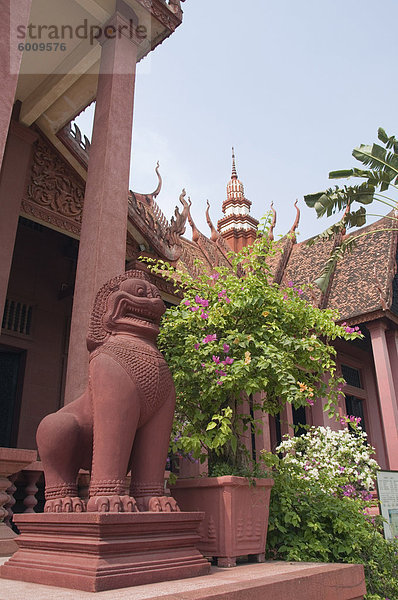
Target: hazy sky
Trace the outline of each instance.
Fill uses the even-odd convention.
[[[326,227],[304,203],[302,195],[324,189],[332,184],[327,177],[329,170],[353,167],[352,148],[360,144],[376,141],[378,126],[384,127],[389,135],[398,134],[398,34],[398,0],[233,0],[188,0],[183,4],[184,20],[178,30],[138,66],[136,89],[130,188],[140,192],[150,192],[156,187],[155,164],[159,160],[164,183],[158,202],[167,217],[171,216],[183,186],[192,200],[192,213],[198,227],[205,233],[209,232],[204,216],[207,198],[211,204],[211,213],[214,224],[221,216],[221,208],[231,171],[231,145],[235,146],[238,175],[245,186],[246,197],[252,201],[252,215],[259,219],[268,211],[272,200],[278,214],[277,233],[286,233],[294,221],[293,201],[298,197],[301,210],[300,239],[305,239]]]

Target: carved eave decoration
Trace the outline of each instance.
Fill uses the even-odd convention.
[[[83,168],[87,171],[88,165],[89,152],[91,144],[87,136],[83,135],[75,122],[68,122],[56,135],[69,151],[78,161]]]
[[[26,189],[21,206],[21,214],[26,217],[48,225],[53,228],[77,238],[80,234],[83,207],[85,184],[76,173],[54,149],[50,143],[41,136],[34,145],[33,156],[29,183]]]
[[[170,31],[170,35],[181,23],[183,14],[180,2],[184,2],[186,0],[168,0],[168,4],[163,0],[138,0],[139,4],[149,11],[153,17],[154,17],[165,27]],[[162,40],[156,41],[152,44],[153,48]]]
[[[143,194],[130,191],[128,201],[129,228],[138,231],[142,238],[147,241],[153,250],[162,258],[173,262],[179,259],[183,250],[182,248],[181,237],[185,232],[185,227],[191,199],[185,200],[186,193],[184,189],[179,198],[183,208],[181,212],[176,206],[174,214],[169,223],[155,200],[161,190],[162,180],[159,171],[159,162],[156,167],[156,171],[158,178],[158,185],[155,191],[149,194]]]

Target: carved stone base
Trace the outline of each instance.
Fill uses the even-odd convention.
[[[0,575],[5,578],[76,589],[93,592],[176,579],[206,575],[210,570],[210,565],[195,547],[199,540],[198,529],[204,513],[94,513],[53,513],[16,515],[15,520],[21,533],[17,540],[19,549],[0,569]]]

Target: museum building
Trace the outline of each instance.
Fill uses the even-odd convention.
[[[258,223],[250,214],[251,203],[245,196],[243,183],[239,179],[233,154],[232,171],[217,228],[211,221],[209,205],[205,211],[209,228],[207,235],[197,229],[190,212],[190,201],[182,190],[177,210],[169,221],[155,200],[161,192],[162,179],[156,166],[157,188],[145,195],[128,189],[136,63],[163,42],[181,23],[182,13],[179,0],[78,1],[70,20],[78,25],[88,10],[102,32],[95,41],[74,39],[62,56],[51,57],[51,65],[30,64],[36,60],[47,60],[17,48],[10,37],[12,21],[26,26],[41,19],[34,0],[25,0],[2,22],[0,67],[3,84],[0,93],[0,312],[3,316],[0,340],[0,448],[36,449],[35,433],[41,418],[76,398],[86,386],[88,355],[85,339],[94,295],[104,282],[128,268],[144,268],[139,256],[159,257],[185,269],[195,276],[203,270],[211,274],[216,266],[230,266],[229,253],[251,244],[256,239]],[[338,369],[346,381],[340,412],[360,417],[382,469],[398,470],[398,346],[397,231],[390,231],[386,217],[366,228],[376,232],[360,238],[352,252],[337,264],[325,293],[313,286],[306,299],[321,308],[338,309],[341,321],[360,328],[365,337],[354,342],[336,341]],[[280,249],[272,259],[273,278],[281,286],[311,283],[318,276],[333,247],[342,241],[337,238],[310,246],[295,239],[300,210],[292,204],[292,228],[277,243]],[[254,452],[275,447],[285,433],[295,434],[303,424],[343,427],[324,413],[322,397],[312,406],[302,408],[284,407],[279,417],[262,416],[263,430],[249,441]],[[13,488],[25,485],[23,511],[36,506],[35,491],[42,477],[39,461],[10,473]],[[74,123],[77,115],[95,100],[96,108],[91,144]],[[158,277],[153,278],[167,304],[180,302],[172,284]],[[109,26],[124,34],[113,37],[105,35]],[[272,239],[277,215],[272,206],[273,220],[268,234]],[[53,13],[63,9],[61,0],[51,2]],[[192,230],[191,240],[184,236],[188,221]],[[87,476],[81,486],[88,488]]]

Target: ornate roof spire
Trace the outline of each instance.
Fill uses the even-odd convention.
[[[234,147],[232,147],[232,172],[231,179],[237,179],[237,173],[236,169],[235,158]]]
[[[234,147],[232,150],[232,171],[231,178],[227,185],[227,196],[222,205],[223,216],[218,222],[218,230],[222,237],[227,241],[229,245],[234,251],[239,251],[243,247],[253,243],[257,234],[258,221],[250,215],[251,202],[245,197],[243,184],[238,178],[236,168]]]

